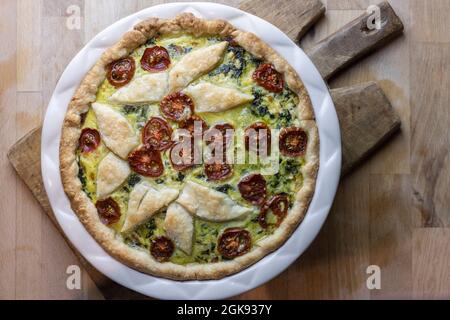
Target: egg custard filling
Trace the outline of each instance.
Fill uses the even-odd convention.
[[[69,107],[62,136],[60,160],[63,183],[75,212],[91,234],[109,253],[138,270],[175,279],[216,279],[234,273],[255,262],[282,245],[303,219],[314,191],[318,164],[318,132],[308,94],[294,70],[274,51],[254,35],[237,29],[224,21],[196,19],[192,14],[183,14],[171,20],[152,18],[141,23],[105,53],[80,86]]]
[[[214,180],[207,177],[203,166],[199,165],[180,171],[173,167],[169,158],[170,152],[161,152],[164,171],[156,177],[148,177],[132,171],[109,196],[117,205],[120,210],[120,218],[108,225],[119,233],[128,245],[150,250],[153,240],[167,236],[164,225],[168,207],[161,208],[148,219],[127,232],[121,232],[126,216],[131,191],[140,183],[147,183],[158,191],[160,186],[169,187],[181,191],[188,180],[225,194],[238,204],[249,209],[248,214],[241,218],[224,222],[215,222],[196,217],[193,221],[193,240],[190,255],[176,246],[168,260],[177,264],[215,262],[225,259],[217,245],[219,237],[225,230],[232,228],[242,228],[250,233],[251,242],[255,243],[273,232],[277,217],[273,213],[267,218],[271,227],[262,226],[259,220],[261,207],[245,200],[239,191],[238,185],[241,178],[254,173],[259,173],[261,164],[237,164],[233,166],[231,175],[225,179]],[[220,61],[213,69],[188,85],[193,86],[206,83],[228,88],[238,87],[241,92],[253,97],[251,101],[245,102],[229,110],[211,113],[195,113],[210,127],[219,124],[227,123],[233,127],[245,129],[256,123],[262,122],[270,128],[277,129],[300,126],[296,110],[299,98],[285,85],[280,92],[272,92],[257,84],[251,77],[263,62],[251,55],[238,45],[226,43],[226,48]],[[184,35],[177,37],[169,37],[153,38],[133,52],[130,56],[137,66],[132,81],[149,73],[139,63],[146,50],[157,47],[165,48],[172,65],[190,52],[221,43],[223,40],[217,37],[196,37]],[[109,99],[119,90],[106,78],[98,90],[96,102],[108,105],[125,118],[136,132],[141,132],[150,118],[154,117],[165,118],[160,109],[159,103],[144,103],[137,105],[111,104]],[[304,160],[301,156],[291,157],[281,155],[279,161],[279,172],[273,175],[265,176],[267,196],[284,195],[293,203],[293,197],[302,185],[301,167]],[[84,190],[94,203],[99,200],[96,194],[98,167],[109,151],[102,140],[95,149],[85,153],[81,148],[78,153],[79,175]],[[99,130],[94,109],[90,108],[81,129]],[[180,124],[170,119],[165,119],[172,129],[176,131]]]

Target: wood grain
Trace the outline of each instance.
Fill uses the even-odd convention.
[[[279,277],[239,298],[337,299],[342,298],[376,299],[384,297],[409,297],[401,293],[411,288],[415,298],[450,298],[449,251],[449,229],[445,229],[448,219],[449,157],[442,158],[441,152],[448,149],[449,100],[448,91],[448,63],[450,59],[449,38],[450,20],[447,0],[389,0],[392,6],[405,24],[405,36],[336,76],[330,84],[333,88],[353,85],[361,82],[376,81],[383,90],[402,120],[402,133],[342,181],[327,222],[316,240],[303,256]],[[48,218],[41,215],[41,221],[32,220],[38,232],[18,225],[23,219],[40,214],[40,208],[29,190],[16,176],[4,153],[0,159],[0,177],[7,188],[1,189],[0,220],[0,298],[99,298],[95,287],[91,287],[89,277],[83,273],[83,290],[69,293],[65,287],[65,268],[77,261]],[[18,71],[17,56],[28,57],[26,40],[18,49],[18,29],[25,30],[30,27],[20,25],[26,23],[14,0],[2,0],[0,4],[0,39],[9,45],[0,46],[0,66],[3,76],[0,82],[0,145],[5,152],[37,120],[35,111],[29,121],[22,122],[26,117],[18,116],[19,112],[25,112],[28,103],[35,93],[17,92],[17,77]],[[89,26],[83,22],[81,30],[69,32],[65,27],[66,9],[69,4],[79,5],[83,14],[86,8],[84,0],[41,0],[41,21],[32,20],[33,29],[41,31],[40,52],[35,52],[47,66],[42,74],[41,89],[42,102],[45,106],[57,80],[67,63],[85,42],[85,35]],[[313,26],[305,38],[308,45],[313,45],[362,13],[372,1],[360,0],[322,0],[328,9],[326,16]],[[367,265],[381,263],[383,285],[381,291],[371,292],[365,287]],[[138,10],[164,1],[151,0],[126,0],[136,3]],[[111,15],[111,9],[104,0],[96,9]],[[423,228],[423,221],[440,221],[445,223],[432,223],[433,228]],[[412,232],[408,229],[407,210],[413,221]],[[238,0],[220,2],[235,6],[239,4]],[[26,245],[27,250],[17,251],[18,243]],[[407,253],[408,246],[412,246],[412,263]],[[28,264],[39,262],[39,272]],[[113,17],[122,16],[118,8]],[[410,135],[407,128],[412,121]],[[435,215],[437,219],[423,219]]]
[[[365,10],[369,5],[370,4],[370,0],[327,0],[327,9],[330,10],[342,11],[345,10]]]
[[[85,0],[85,21],[84,19],[85,26],[84,31],[86,42],[91,40],[96,35],[114,22],[135,12],[138,10],[137,3],[136,1],[108,0]],[[98,14],[98,12],[102,12],[102,14]]]
[[[18,16],[17,27],[17,80],[18,82],[17,91],[41,91],[41,76],[42,72],[41,67],[40,47],[41,33],[40,25],[41,17],[41,0],[18,0],[17,4],[20,15]],[[32,59],[29,58],[33,55]]]
[[[13,144],[16,139],[15,107],[16,103],[16,81],[17,77],[16,70],[16,27],[17,5],[16,1],[12,0],[6,0],[1,2],[0,19],[1,23],[0,34],[0,38],[3,42],[10,45],[0,45],[0,69],[3,75],[0,85],[0,135],[2,138],[0,141],[0,146],[2,150],[6,150]],[[0,203],[0,211],[1,215],[0,224],[0,232],[3,241],[0,241],[0,255],[1,259],[0,268],[0,299],[14,299],[16,288],[15,276],[16,262],[16,218],[15,214],[17,210],[16,195],[16,191],[17,179],[10,167],[8,160],[3,151],[0,158],[0,175],[3,181],[7,183],[0,190],[0,196],[3,200]]]
[[[41,59],[46,65],[45,71],[41,74],[43,106],[47,105],[56,84],[62,72],[75,54],[84,43],[84,31],[82,27],[84,16],[84,1],[78,0],[65,0],[59,1],[59,6],[50,0],[42,0],[40,26],[42,39],[40,53]],[[66,268],[70,265],[80,265],[78,258],[67,248],[67,244],[63,243],[64,239],[53,225],[52,221],[45,218],[42,222],[41,241],[41,252],[42,278],[47,288],[40,293],[35,294],[36,298],[62,299],[67,298],[73,299],[100,298],[101,296],[89,276],[83,270],[83,290],[70,290],[66,288],[65,282],[67,277]],[[66,9],[70,6],[78,6],[81,20],[81,29],[67,29],[67,19],[69,15]],[[28,58],[32,60],[32,55]],[[41,111],[45,113],[45,108]]]
[[[373,115],[384,115],[391,116],[392,113],[379,113],[378,108],[389,110],[391,108],[388,101],[380,91],[376,84],[370,84],[366,86],[361,86],[347,90],[343,94],[337,91],[337,108],[343,110],[347,116],[343,117],[341,125],[344,133],[361,126],[351,123],[356,119],[361,122],[366,117],[366,122],[373,118]],[[9,156],[18,173],[23,176],[24,180],[29,184],[31,190],[37,194],[39,201],[43,202],[44,207],[54,222],[56,222],[43,189],[40,174],[32,174],[40,167],[24,167],[20,164],[31,162],[28,156],[35,157],[39,157],[39,150],[31,149],[30,145],[37,146],[41,130],[37,130],[20,142],[12,149]],[[81,261],[87,271],[107,298],[113,298],[123,293],[122,297],[131,295],[126,289],[118,286],[99,273],[82,258]],[[371,133],[370,130],[362,133],[358,131],[358,137],[362,143],[358,144],[353,144],[348,141],[344,141],[344,145],[351,147],[352,145],[362,150],[354,150],[352,154],[366,156],[368,153],[373,151],[378,144],[378,140],[385,127],[380,125],[377,134],[367,136],[367,132]],[[367,108],[365,108],[355,116],[351,109],[360,102],[362,96],[367,100]],[[347,161],[350,159],[355,162],[355,158],[344,158],[344,162],[345,174],[356,165]],[[311,21],[316,20],[315,16],[309,15]],[[394,121],[396,120],[387,118],[385,122]],[[344,135],[344,139],[348,137],[353,138],[351,135]],[[29,172],[21,173],[25,170],[33,170]],[[368,90],[368,95],[362,92]],[[318,10],[316,15],[322,14]],[[22,154],[27,152],[27,156]],[[75,255],[79,255],[75,250]],[[379,99],[380,96],[385,99]],[[378,94],[371,94],[375,92]]]
[[[448,132],[448,126],[450,122],[450,114],[449,110],[450,102],[450,61],[449,56],[450,44],[440,44],[414,43],[414,49],[411,53],[411,72],[412,76],[411,91],[412,123],[412,148],[411,161],[414,180],[413,186],[415,210],[414,214],[416,226],[429,227],[450,227],[450,209],[449,196],[450,180],[449,176],[450,160],[450,136]]]
[[[412,15],[415,17],[414,26],[414,31],[411,35],[415,41],[433,43],[435,44],[450,43],[450,34],[449,30],[450,22],[450,1],[446,0],[429,0],[425,1],[419,0],[411,0]]]
[[[303,0],[299,1],[285,0],[278,1],[268,0],[249,0],[243,2],[239,7],[243,10],[261,17],[273,24],[285,32],[290,38],[296,42],[300,40],[310,28],[315,23],[325,14],[325,7],[321,1],[317,0]]]
[[[33,292],[39,291],[45,285],[41,276],[43,267],[40,263],[40,258],[42,254],[42,246],[35,244],[42,243],[42,233],[41,235],[43,217],[41,210],[36,201],[32,202],[26,200],[29,195],[29,191],[24,183],[21,180],[16,187],[17,210],[16,215],[16,221],[17,225],[16,230],[17,247],[16,252],[16,298],[21,299],[33,298]],[[16,130],[18,136],[25,134],[35,127],[36,123],[41,123],[42,119],[42,97],[40,92],[21,92],[17,94]],[[36,104],[37,107],[29,108]],[[39,160],[32,159],[34,162]]]
[[[416,227],[450,227],[450,207],[448,193],[450,186],[449,170],[450,166],[450,137],[448,133],[448,125],[450,121],[449,107],[450,103],[450,61],[449,57],[450,47],[450,37],[448,31],[450,27],[450,13],[448,9],[449,1],[434,0],[426,3],[418,1],[412,1],[411,8],[411,16],[417,16],[416,22],[411,28],[411,32],[414,36],[411,42],[410,62],[411,74],[411,147],[411,161],[413,181],[414,223]]]
[[[379,6],[381,10],[382,25],[380,29],[370,30],[367,26],[367,22],[371,15],[365,12],[362,16],[346,25],[336,33],[323,40],[314,47],[307,51],[308,54],[319,70],[324,79],[329,79],[337,73],[374,50],[384,45],[401,34],[404,28],[403,24],[388,2],[382,2]]]
[[[450,299],[450,294],[449,290],[450,286],[450,229],[432,228],[424,228],[414,230],[413,237],[413,294],[415,299]]]
[[[370,240],[370,264],[379,266],[381,270],[381,290],[375,290],[371,291],[371,299],[408,299],[412,298],[412,239],[413,228],[411,212],[411,183],[409,175],[387,175],[371,174],[369,183],[370,199],[370,224],[369,228]]]

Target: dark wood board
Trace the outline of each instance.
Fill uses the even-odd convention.
[[[318,0],[303,0],[299,1],[287,0],[281,0],[277,1],[269,0],[250,0],[242,3],[239,8],[245,11],[263,18],[285,32],[292,40],[296,42],[303,37],[308,30],[325,14],[326,9],[322,2]]]
[[[335,105],[339,120],[341,129],[342,147],[342,176],[346,175],[354,168],[362,162],[389,138],[400,129],[401,123],[399,116],[395,113],[389,101],[379,86],[374,82],[367,83],[350,87],[331,90],[332,99]]]
[[[372,14],[366,13],[346,25],[333,34],[319,42],[316,46],[306,52],[319,70],[324,79],[328,80],[337,73],[373,51],[385,45],[403,33],[404,27],[402,22],[388,2],[383,2],[378,5],[381,10],[381,29],[369,29],[367,25],[368,20],[371,19]]]

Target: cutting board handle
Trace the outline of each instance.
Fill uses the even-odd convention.
[[[318,69],[325,80],[329,79],[337,73],[358,60],[394,39],[403,33],[404,25],[391,6],[388,2],[383,2],[378,5],[380,12],[381,25],[372,27],[372,21],[374,17],[374,13],[367,12],[349,23],[340,29],[335,33],[324,39],[307,51],[307,53]]]

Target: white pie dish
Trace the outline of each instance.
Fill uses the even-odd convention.
[[[85,258],[95,267],[113,280],[131,289],[152,297],[168,299],[215,299],[226,298],[249,290],[258,286],[276,276],[297,259],[315,238],[327,216],[333,201],[340,175],[341,159],[340,131],[337,116],[327,87],[319,73],[303,51],[296,46],[284,33],[264,20],[227,6],[209,3],[171,3],[148,8],[118,21],[94,37],[72,60],[62,75],[55,89],[46,113],[42,134],[41,156],[43,180],[52,208],[61,227],[69,239]],[[87,232],[70,207],[70,203],[64,192],[59,171],[59,145],[61,128],[67,106],[79,83],[104,50],[112,45],[127,31],[140,21],[153,16],[168,18],[187,11],[206,19],[226,19],[238,28],[255,33],[283,56],[299,74],[310,94],[318,123],[320,139],[320,167],[317,182],[316,191],[305,219],[299,227],[283,246],[254,265],[239,273],[219,280],[181,282],[159,278],[138,272],[117,261],[107,254]]]

